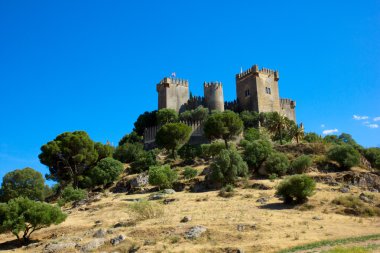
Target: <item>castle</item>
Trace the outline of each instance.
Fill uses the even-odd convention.
[[[224,102],[223,87],[222,82],[204,82],[204,97],[193,97],[189,95],[189,81],[176,78],[165,77],[157,84],[158,100],[158,109],[168,108],[176,110],[178,112],[182,112],[186,110],[193,109],[201,105],[212,110],[224,111],[226,109],[232,110],[236,112],[240,112],[246,110],[259,112],[277,112],[296,122],[295,108],[296,104],[294,100],[280,98],[278,85],[279,77],[279,72],[265,68],[259,69],[258,65],[254,65],[247,70],[236,75],[236,92],[237,96],[236,100],[229,102]]]

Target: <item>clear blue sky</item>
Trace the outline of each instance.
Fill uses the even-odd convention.
[[[305,124],[307,131],[321,132],[328,130],[351,133],[358,142],[365,146],[380,146],[380,117],[380,90],[380,1],[238,1],[65,1],[29,1],[5,0],[0,2],[0,103],[1,113],[0,136],[0,179],[8,171],[29,166],[46,174],[47,168],[39,163],[38,156],[41,146],[64,131],[85,130],[96,141],[117,143],[122,136],[132,130],[134,121],[141,112],[157,109],[156,83],[163,77],[175,71],[178,77],[189,79],[193,94],[202,95],[202,81],[223,81],[226,101],[235,99],[235,74],[255,64],[280,71],[280,97],[296,99],[297,103],[297,120]]]

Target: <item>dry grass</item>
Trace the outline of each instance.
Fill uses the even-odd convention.
[[[123,243],[114,247],[109,244],[104,245],[99,251],[112,251],[127,252],[132,245],[140,247],[139,252],[226,252],[226,248],[233,249],[239,248],[247,252],[274,252],[286,248],[327,239],[334,239],[379,233],[380,219],[376,217],[367,217],[363,218],[351,216],[336,214],[337,206],[331,204],[332,200],[343,195],[330,187],[322,184],[317,184],[317,192],[307,204],[314,208],[305,207],[300,210],[285,205],[278,199],[274,197],[275,189],[265,190],[235,188],[235,197],[229,198],[220,198],[217,191],[198,193],[179,192],[169,196],[178,200],[167,205],[155,204],[163,208],[163,213],[151,215],[150,210],[143,220],[135,214],[145,213],[144,209],[132,200],[148,198],[148,194],[127,195],[123,194],[110,194],[89,207],[95,211],[80,211],[75,208],[64,223],[35,232],[32,238],[40,240],[46,244],[49,240],[60,241],[74,240],[71,238],[81,238],[77,243],[82,244],[92,239],[93,234],[98,228],[112,229],[114,234],[106,235],[108,239],[119,234],[124,234],[128,237]],[[201,238],[189,241],[184,238],[184,234],[191,226],[200,225],[207,227],[208,231]],[[135,225],[126,226],[113,229],[114,224],[118,222],[135,220]],[[261,180],[248,183],[261,183],[273,187],[278,183],[267,180]],[[260,204],[255,201],[262,196],[271,196],[267,204]],[[11,234],[0,235],[0,242],[14,240]],[[187,223],[179,222],[185,215],[193,217],[191,221]],[[360,189],[354,188],[351,193],[360,193]],[[237,225],[243,225],[244,229],[238,232]],[[42,251],[43,246],[35,248],[35,252]],[[94,225],[97,220],[103,223],[99,226]],[[20,248],[12,252],[26,252]],[[380,197],[380,193],[375,193],[376,197]],[[94,209],[98,206],[103,208]],[[136,205],[134,209],[130,207]]]

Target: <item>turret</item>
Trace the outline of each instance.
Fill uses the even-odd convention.
[[[189,84],[188,80],[181,79],[177,78],[173,78],[165,77],[156,86],[158,94],[158,109],[168,108],[173,109],[179,112],[183,110],[183,106],[185,105],[189,98]]]
[[[206,105],[209,109],[210,110],[224,111],[224,99],[222,83],[220,82],[204,82],[204,96]]]

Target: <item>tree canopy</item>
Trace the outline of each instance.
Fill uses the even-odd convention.
[[[170,123],[163,125],[159,130],[156,135],[156,141],[158,146],[166,149],[172,152],[172,156],[175,158],[175,154],[178,149],[182,147],[185,143],[187,143],[190,137],[192,129],[188,126],[186,124],[180,123]]]
[[[164,109],[160,109],[157,113],[157,120],[158,124],[163,125],[169,123],[171,123],[178,122],[179,118],[179,116],[177,112],[175,110],[166,108]]]

